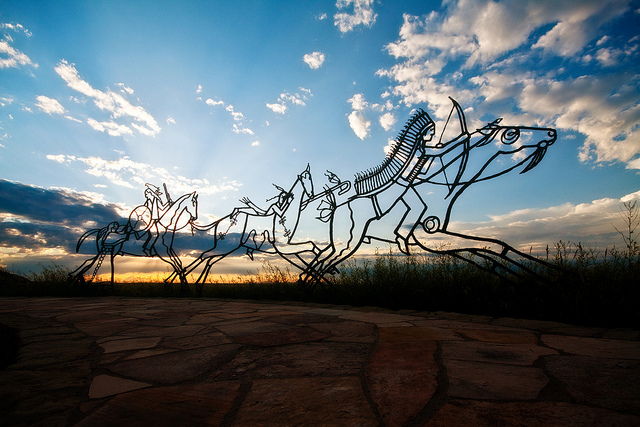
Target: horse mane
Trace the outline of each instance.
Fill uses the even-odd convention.
[[[418,146],[417,142],[421,135],[425,127],[433,123],[428,114],[423,109],[419,109],[408,121],[401,132],[398,134],[392,147],[381,164],[375,167],[355,175],[354,185],[357,195],[365,195],[370,193],[379,191],[398,178],[409,164],[413,158]]]

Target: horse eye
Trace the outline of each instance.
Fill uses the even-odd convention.
[[[508,145],[512,144],[518,140],[520,136],[520,130],[516,128],[508,128],[502,133],[501,138],[501,142]]]

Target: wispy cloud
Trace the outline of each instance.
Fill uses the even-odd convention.
[[[370,27],[375,23],[377,16],[372,7],[374,0],[338,0],[336,3],[336,8],[341,12],[334,13],[334,24],[343,34],[354,30],[357,26],[362,25],[366,27]]]
[[[223,101],[219,100],[217,101],[210,98],[205,101],[205,103],[210,106],[220,106],[229,112],[235,123],[232,126],[232,131],[239,134],[241,133],[253,135],[255,133],[251,129],[243,126],[243,122],[245,118],[242,112],[236,111],[233,105],[227,104]]]
[[[307,64],[308,64],[311,69],[316,69],[320,68],[323,64],[325,60],[325,56],[324,54],[320,52],[315,51],[309,54],[305,54],[303,57],[303,61]]]
[[[12,67],[15,68],[28,65],[37,68],[38,64],[33,62],[26,54],[16,49],[11,45],[14,41],[9,32],[16,32],[21,33],[31,38],[31,33],[19,23],[0,23],[0,28],[4,34],[3,38],[0,42],[0,69]]]
[[[53,114],[64,114],[66,110],[57,100],[43,95],[41,95],[36,97],[36,102],[35,106],[42,110],[44,112],[50,115]]]
[[[280,114],[284,114],[287,110],[289,105],[304,106],[306,105],[306,102],[312,94],[310,89],[299,87],[299,92],[292,94],[288,92],[284,92],[279,95],[278,100],[274,103],[267,103],[266,106],[274,112]]]
[[[56,73],[66,82],[69,87],[85,96],[93,99],[95,105],[101,110],[110,113],[110,121],[101,121],[91,118],[87,121],[91,127],[102,132],[111,130],[110,135],[115,136],[120,136],[133,133],[131,128],[135,129],[141,134],[149,136],[156,136],[161,129],[154,117],[141,106],[132,104],[121,94],[110,90],[102,91],[94,88],[87,82],[81,78],[74,65],[62,60],[55,68]],[[125,94],[133,93],[133,90],[119,83]],[[128,124],[117,123],[116,120],[126,121]]]
[[[107,160],[96,156],[86,157],[59,154],[57,155],[46,155],[47,159],[63,164],[69,164],[78,162],[87,166],[86,173],[96,177],[101,177],[116,185],[129,188],[136,188],[143,187],[145,183],[166,183],[171,190],[183,194],[194,191],[208,195],[228,191],[237,191],[242,184],[234,180],[221,182],[214,184],[205,179],[192,179],[170,172],[163,168],[155,167],[149,164],[134,161],[126,155],[115,160]]]

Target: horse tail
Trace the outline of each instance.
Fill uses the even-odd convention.
[[[81,245],[86,238],[91,235],[99,233],[102,230],[98,229],[91,229],[84,233],[79,239],[76,246],[76,253],[78,253]]]

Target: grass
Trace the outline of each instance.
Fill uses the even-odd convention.
[[[240,278],[230,283],[207,283],[202,290],[201,297],[312,302],[359,306],[375,306],[393,309],[411,309],[435,312],[446,311],[485,315],[560,321],[574,324],[640,328],[640,250],[629,255],[629,250],[607,249],[602,253],[578,243],[559,241],[547,253],[544,260],[563,269],[564,273],[532,263],[528,265],[540,276],[510,277],[508,281],[449,255],[406,255],[390,252],[379,254],[373,259],[348,260],[344,265],[341,274],[330,279],[332,286],[330,290],[318,289],[312,293],[301,291],[296,283],[297,275],[286,269],[282,269],[269,263],[264,263],[258,275],[246,280]],[[113,290],[96,286],[82,286],[67,284],[66,278],[69,271],[57,265],[44,267],[41,273],[29,275],[29,281],[3,283],[0,287],[0,296],[92,296],[113,295],[133,297],[161,297],[198,296],[193,286],[182,296],[179,284],[149,283],[115,283]]]
[[[435,312],[446,311],[494,316],[549,320],[592,326],[640,328],[640,247],[634,234],[640,222],[636,202],[627,204],[622,212],[628,226],[621,234],[625,243],[625,249],[608,248],[601,252],[580,243],[560,241],[548,249],[542,260],[555,268],[545,268],[542,263],[528,262],[527,267],[536,274],[502,278],[476,267],[449,254],[407,256],[390,251],[369,259],[350,259],[343,265],[340,274],[329,279],[331,284],[328,290],[318,289],[312,293],[302,291],[297,284],[297,274],[265,262],[257,275],[228,282],[206,283],[198,296],[193,285],[184,293],[178,284],[132,282],[115,284],[113,289],[97,286],[81,286],[68,284],[66,280],[69,270],[57,265],[45,266],[41,273],[28,275],[28,280],[1,280],[0,296],[90,296],[113,295],[133,297],[177,297],[181,296],[313,302],[359,306],[375,306],[393,309],[410,309]]]

